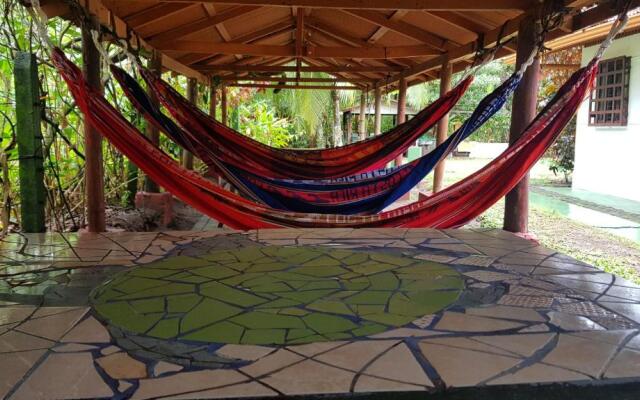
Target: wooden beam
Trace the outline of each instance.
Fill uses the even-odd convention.
[[[427,71],[438,68],[446,61],[453,62],[470,55],[474,53],[477,45],[474,41],[450,50],[446,53],[406,69],[390,78],[386,78],[377,82],[376,86],[384,87],[397,82],[402,78],[406,79]],[[504,27],[499,27],[483,34],[483,45],[486,47],[495,44],[501,34],[503,39],[513,36],[516,32],[517,33],[520,21],[524,18],[524,14],[510,20],[505,23]]]
[[[214,65],[193,66],[199,70],[207,72],[214,71],[254,72],[272,72],[276,73],[285,72],[296,72],[295,66],[281,66],[259,65],[249,65],[220,64]],[[404,68],[388,66],[383,67],[365,66],[301,66],[301,72],[323,72],[330,73],[343,72],[347,73],[364,72],[376,72],[385,73],[401,71]]]
[[[293,57],[300,58],[300,54],[305,57],[320,58],[348,58],[371,59],[381,59],[405,57],[420,57],[437,55],[441,53],[435,52],[430,45],[412,45],[388,47],[326,47],[307,45],[298,53],[297,45],[269,45],[249,44],[234,42],[214,42],[183,40],[166,41],[159,45],[159,49],[167,51],[179,51],[204,54],[239,54],[255,56],[262,56]]]
[[[475,53],[476,41],[473,41],[458,47],[451,49],[445,54],[415,65],[388,78],[380,79],[375,85],[382,87],[393,85],[402,78],[409,78],[428,71],[436,69],[448,58],[452,62],[459,61]],[[530,15],[536,14],[535,8],[530,8],[527,12],[517,16],[507,21],[504,25],[483,33],[483,46],[488,47],[495,44],[500,35],[505,40],[516,35],[521,21]],[[583,13],[567,16],[566,19],[573,19],[577,21],[572,24],[574,30],[583,28],[616,15],[616,10],[611,7],[609,3],[604,3]],[[564,5],[568,7],[583,5],[583,2],[577,2],[573,0],[564,0]],[[633,0],[631,6],[633,7],[640,6],[640,0]],[[503,53],[502,56],[507,55]]]
[[[534,4],[535,0],[483,0],[479,1],[459,0],[396,0],[392,1],[386,0],[369,0],[365,1],[361,0],[199,0],[203,3],[235,4],[289,7],[324,8],[378,9],[382,10],[395,9],[418,10],[455,10],[468,11],[475,10],[490,11],[513,10],[521,10],[528,9]],[[171,0],[178,2],[190,2],[194,0]]]
[[[227,90],[225,85],[223,85],[220,90],[221,92],[221,118],[220,122],[224,125],[227,125],[228,119],[227,95]]]
[[[406,118],[406,101],[407,83],[406,79],[402,78],[399,83],[399,88],[397,104],[396,125],[399,125],[405,122]],[[403,162],[403,154],[401,153],[396,157],[395,162],[395,167],[401,166]]]
[[[210,94],[209,111],[209,115],[214,118],[212,119],[217,119],[216,113],[217,109],[217,86],[212,82],[209,87]]]
[[[383,14],[379,12],[367,10],[342,10],[349,14],[382,27],[384,27],[401,34],[407,37],[424,43],[434,49],[441,51],[445,50],[447,41],[433,34],[414,25],[409,24],[400,20],[395,20],[389,19]]]
[[[303,89],[326,90],[361,90],[361,88],[357,86],[349,86],[327,85],[290,85],[268,84],[241,83],[232,83],[226,83],[226,86],[233,87],[255,88],[274,89]]]
[[[367,40],[367,42],[372,44],[376,42],[382,38],[390,29],[385,26],[379,26],[376,30]],[[388,19],[391,21],[397,21],[403,18],[407,14],[408,10],[396,10]]]
[[[451,63],[447,62],[442,65],[440,73],[440,96],[444,96],[451,89],[452,67]],[[434,171],[433,190],[434,193],[439,192],[443,188],[445,164],[446,158],[442,158],[437,164]],[[437,125],[436,132],[436,147],[446,141],[448,133],[449,118],[449,114],[445,114],[440,120]]]
[[[367,135],[366,128],[366,92],[363,90],[360,97],[360,110],[358,126],[359,130],[360,140],[366,139],[366,133]]]
[[[151,72],[155,73],[156,75],[160,76],[162,72],[162,55],[157,51],[153,51],[148,66]],[[145,120],[145,133],[149,139],[154,145],[159,146],[159,129],[153,124]],[[159,192],[159,185],[152,180],[151,180],[149,176],[145,176],[144,185],[144,189],[146,192],[155,193]],[[154,91],[152,90],[148,90],[150,103],[158,107],[160,106],[159,100]]]
[[[169,42],[174,41],[184,36],[200,32],[218,24],[228,21],[260,8],[255,6],[240,6],[238,7],[233,7],[213,16],[200,19],[196,21],[190,22],[151,37],[149,43],[153,46],[160,48],[166,43]]]
[[[100,24],[110,31],[116,34],[119,39],[129,40],[135,49],[141,48],[151,53],[155,48],[137,34],[127,23],[104,6],[101,0],[83,0],[85,14],[93,13],[97,18]],[[206,82],[207,78],[199,72],[179,62],[173,58],[163,54],[162,59],[163,66],[168,69],[186,76],[195,78],[202,82]],[[62,12],[60,4],[61,0],[46,0],[48,7],[42,7],[48,17],[52,17],[62,15],[74,23],[78,23],[80,17],[76,11],[72,10],[66,5],[68,12]],[[41,1],[42,5],[45,1]]]
[[[343,145],[343,134],[341,124],[340,98],[337,91],[333,90],[331,94],[333,109],[333,146],[338,147]]]
[[[381,132],[381,102],[382,94],[380,88],[375,88],[374,93],[375,98],[374,103],[375,110],[374,127],[374,135],[378,136]]]
[[[539,87],[539,61],[537,57],[533,64],[529,66],[523,77],[522,81],[514,93],[513,100],[509,142],[511,146],[521,137],[526,128],[535,117],[537,109],[537,95]],[[529,176],[528,174],[505,196],[504,225],[504,230],[519,233],[526,233],[528,229],[528,196]],[[516,71],[524,61],[525,62],[536,45],[536,30],[534,17],[526,17],[521,23],[517,50]]]
[[[236,42],[247,44],[256,44],[276,36],[293,31],[295,28],[290,18],[285,18],[257,31],[248,33],[244,35],[234,38],[235,43]],[[191,54],[179,59],[187,64],[191,64],[204,61],[206,64],[210,64],[214,63],[225,55],[219,55],[213,56],[200,54],[196,53],[197,54]]]
[[[572,18],[571,25],[571,30],[576,31],[601,22],[617,14],[618,10],[613,5],[615,2],[605,3],[577,15]],[[640,6],[640,0],[632,0],[630,4],[630,10]]]
[[[304,9],[297,10],[296,21],[295,49],[296,63],[296,77],[300,78],[300,68],[301,66],[303,53],[305,45],[304,40]]]
[[[374,80],[361,78],[314,78],[302,77],[298,78],[294,77],[270,76],[243,76],[234,75],[230,76],[226,76],[219,78],[223,81],[228,81],[239,82],[246,81],[269,82],[293,82],[316,83],[344,83],[353,82],[371,84],[375,81]]]
[[[350,112],[346,112],[345,114],[344,112],[344,116],[346,127],[346,142],[347,144],[351,144],[353,140],[353,124],[352,120],[353,114]]]
[[[83,125],[84,130],[85,164],[85,199],[87,219],[87,228],[89,232],[104,232],[106,228],[103,171],[102,137],[86,119]],[[88,25],[81,30],[82,38],[83,73],[88,85],[97,91],[102,92],[102,88],[100,76],[101,66],[100,54],[95,46]],[[91,17],[90,23],[93,29],[98,29],[99,25],[95,17]]]
[[[187,81],[187,87],[186,92],[187,98],[191,104],[198,108],[198,90],[197,81],[190,77]],[[185,149],[182,149],[181,158],[181,163],[184,168],[189,170],[193,170],[194,164],[194,157],[192,153]]]

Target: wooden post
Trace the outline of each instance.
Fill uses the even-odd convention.
[[[360,140],[365,140],[367,135],[366,126],[366,92],[363,90],[360,97],[360,106],[359,123],[358,128],[359,126],[359,132]]]
[[[227,90],[226,86],[222,86],[221,89],[221,123],[225,125],[227,125]]]
[[[352,143],[353,129],[353,124],[352,119],[353,115],[349,110],[346,114],[346,133],[347,137],[346,140],[347,144],[351,144]]]
[[[46,193],[44,184],[43,149],[41,126],[41,116],[42,108],[40,98],[36,58],[34,54],[23,52],[17,52],[14,67],[16,115],[16,133],[19,161],[19,173],[22,232],[45,232],[45,215]]]
[[[197,82],[194,77],[187,80],[187,97],[189,101],[197,107],[197,102],[198,98],[197,93]],[[182,166],[187,169],[192,170],[194,161],[193,160],[193,154],[185,149],[182,149]]]
[[[514,93],[509,140],[511,146],[521,136],[524,130],[535,117],[537,105],[537,95],[539,88],[539,74],[540,68],[538,58],[526,71],[522,81]],[[510,193],[508,193],[505,199],[504,229],[511,232],[524,233],[528,232],[528,195],[529,175],[527,174]],[[527,17],[520,23],[517,43],[516,70],[527,59],[536,45],[536,20],[532,17]]]
[[[162,72],[162,57],[161,53],[157,51],[153,51],[150,60],[149,69],[156,75],[160,76]],[[157,146],[159,145],[159,130],[152,124],[146,121],[146,134],[152,143]],[[144,189],[147,192],[155,193],[159,192],[159,185],[156,183],[147,176],[145,176]],[[157,107],[159,106],[159,101],[153,90],[148,91],[151,103]],[[134,184],[132,183],[130,188],[134,188]],[[132,173],[133,169],[131,169]]]
[[[102,137],[85,119],[84,128],[85,156],[85,173],[87,228],[89,232],[105,232],[105,210],[102,149]],[[90,30],[85,27],[82,32],[83,73],[88,85],[101,92],[103,90],[100,78],[100,55],[93,42]],[[92,16],[92,27],[98,29],[99,25]]]
[[[396,124],[399,125],[405,122],[406,116],[406,97],[407,83],[405,79],[401,78],[399,82],[399,88],[397,109],[397,113]],[[396,157],[395,162],[395,166],[400,166],[403,162],[403,154],[401,154]]]
[[[376,87],[375,92],[375,109],[374,130],[374,134],[378,136],[381,132],[381,89],[378,87]]]
[[[451,89],[452,64],[447,61],[441,66],[440,77],[440,96],[442,96]],[[447,112],[437,124],[436,135],[436,145],[440,145],[447,139],[449,119],[449,115]],[[434,173],[433,190],[434,193],[442,190],[444,177],[445,165],[445,160],[444,158],[436,165]]]
[[[215,119],[218,119],[216,118],[217,98],[217,88],[215,83],[211,82],[210,85],[210,98],[209,111],[209,115]]]
[[[340,110],[340,99],[337,91],[332,89],[331,93],[333,104],[333,112],[334,116],[333,127],[333,139],[335,147],[342,146],[343,142],[343,135],[341,127]]]

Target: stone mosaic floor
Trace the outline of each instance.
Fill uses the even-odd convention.
[[[640,287],[533,243],[496,230],[337,230],[226,231],[146,233],[15,235],[0,240],[0,397],[19,399],[84,398],[223,398],[389,392],[419,395],[469,389],[478,390],[536,384],[567,383],[569,388],[613,388],[640,383]]]

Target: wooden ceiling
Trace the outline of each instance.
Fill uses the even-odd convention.
[[[539,0],[253,0],[196,1],[178,0],[169,1],[147,0],[78,0],[87,9],[107,11],[110,16],[100,19],[126,32],[127,36],[136,35],[149,47],[162,52],[165,67],[198,77],[217,76],[227,82],[237,82],[259,77],[261,82],[282,82],[277,76],[286,71],[297,73],[317,71],[330,73],[335,78],[315,80],[294,78],[293,83],[352,85],[362,88],[395,86],[400,78],[406,78],[410,85],[438,77],[440,65],[447,60],[453,63],[454,71],[463,69],[470,63],[480,38],[485,46],[492,46],[500,36],[516,36],[520,20],[539,6]],[[563,4],[577,10],[598,1],[599,6],[588,11],[588,16],[572,14],[559,30],[553,33],[554,39],[616,14],[609,1],[567,0]],[[46,9],[52,10],[68,0],[41,0]],[[499,51],[498,56],[512,55],[515,48],[511,45]]]

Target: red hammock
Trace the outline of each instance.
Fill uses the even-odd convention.
[[[156,75],[141,68],[141,72],[149,87],[186,131],[200,142],[219,149],[222,161],[234,166],[252,171],[266,177],[292,179],[325,179],[342,177],[382,168],[389,162],[401,154],[455,106],[472,82],[472,77],[465,79],[453,89],[428,106],[410,120],[393,128],[384,134],[341,147],[326,149],[279,149],[268,146],[244,135],[220,123],[196,107]]]
[[[496,159],[474,174],[440,192],[418,202],[386,212],[369,216],[353,216],[284,212],[259,205],[223,189],[194,172],[185,169],[156,147],[106,101],[102,95],[87,85],[80,70],[64,56],[63,52],[56,48],[52,54],[52,60],[67,83],[78,106],[89,122],[117,148],[157,183],[191,206],[232,228],[241,229],[292,227],[413,227],[452,228],[461,226],[478,216],[511,190],[529,170],[558,136],[592,87],[597,69],[597,59],[593,60],[588,66],[577,71],[562,87],[556,95],[538,115],[518,140]]]

